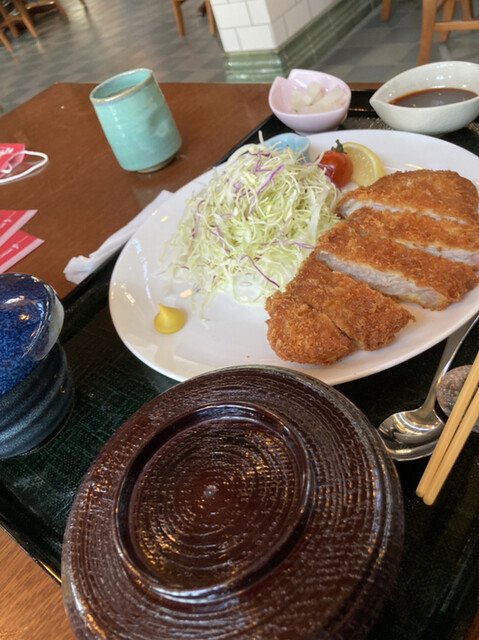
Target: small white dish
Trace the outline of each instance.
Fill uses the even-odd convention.
[[[271,110],[284,124],[300,134],[304,133],[308,134],[317,133],[334,129],[342,123],[347,115],[351,99],[351,91],[348,85],[341,79],[326,73],[312,70],[300,69],[293,69],[287,78],[277,76],[271,86],[268,99]],[[296,113],[292,111],[291,102],[294,92],[306,93],[307,87],[313,83],[317,83],[327,94],[339,87],[344,95],[340,102],[340,106],[331,110],[311,113]]]
[[[479,64],[460,61],[442,61],[419,66],[408,70],[399,74],[388,81],[379,88],[370,99],[370,104],[382,120],[394,129],[431,135],[438,135],[457,130],[469,124],[479,115]],[[405,95],[433,88],[451,88],[468,90],[478,94],[478,96],[461,102],[429,107],[409,107],[390,103]]]

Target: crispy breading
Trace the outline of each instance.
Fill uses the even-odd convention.
[[[393,239],[407,246],[418,248],[454,261],[463,262],[473,267],[479,267],[479,226],[445,219],[440,220],[406,211],[378,210],[365,206],[358,209],[348,217],[348,224],[359,233]]]
[[[397,300],[416,302],[426,308],[439,310],[461,299],[466,292],[477,286],[479,280],[471,266],[479,267],[479,236],[478,191],[473,183],[452,171],[419,170],[408,172],[399,172],[385,176],[369,187],[360,187],[344,195],[335,212],[348,220],[337,224],[319,238],[316,248],[302,264],[284,292],[277,292],[266,301],[266,309],[270,315],[267,334],[271,346],[280,358],[307,364],[332,364],[356,348],[374,350],[390,343],[398,331],[414,318]]]
[[[446,218],[474,224],[479,224],[478,207],[479,201],[478,192],[474,184],[454,171],[437,171],[423,169],[415,171],[397,172],[383,176],[370,186],[366,187],[359,187],[345,194],[337,205],[337,214],[346,217],[360,206],[367,205],[375,208],[382,207],[400,210],[405,210],[438,218]]]
[[[267,338],[276,355],[283,360],[305,364],[324,365],[332,364],[342,357],[354,352],[354,346],[349,339],[338,330],[328,316],[299,301],[287,294],[278,291],[267,299],[265,307],[271,317],[266,321],[267,327]]]
[[[301,265],[297,274],[286,288],[286,292],[295,298],[326,314],[340,330],[348,336],[360,349],[375,350],[390,343],[394,337],[413,317],[408,311],[393,300],[372,289],[367,285],[357,281],[341,273],[334,272],[320,262],[311,254]]]
[[[427,308],[439,310],[451,303],[460,300],[464,294],[478,284],[478,280],[474,272],[469,266],[432,255],[421,250],[408,248],[392,240],[357,234],[347,223],[339,222],[331,229],[321,236],[315,249],[315,255],[332,269],[340,271],[366,283],[382,292],[400,299],[416,302]]]

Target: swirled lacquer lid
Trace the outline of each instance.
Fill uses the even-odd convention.
[[[107,638],[111,640],[258,639],[364,638],[390,592],[400,561],[403,533],[403,506],[396,471],[377,433],[359,410],[335,390],[314,379],[283,368],[253,366],[224,369],[193,378],[170,389],[140,409],[109,440],[85,476],[70,513],[63,546],[62,569],[64,599],[73,630],[79,639]]]

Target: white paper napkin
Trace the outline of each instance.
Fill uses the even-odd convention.
[[[87,257],[83,256],[72,257],[64,269],[66,279],[76,284],[80,282],[104,262],[122,246],[126,243],[143,222],[159,208],[173,193],[163,190],[159,195],[125,226],[120,229],[104,241],[101,246]]]

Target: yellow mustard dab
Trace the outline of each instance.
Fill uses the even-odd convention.
[[[159,304],[159,310],[154,319],[154,326],[157,331],[164,334],[171,334],[181,329],[184,325],[186,321],[186,315],[182,310],[175,308],[166,306]]]

